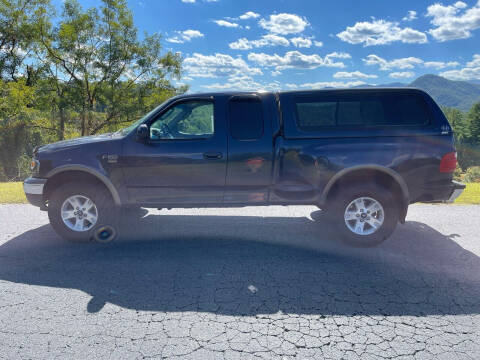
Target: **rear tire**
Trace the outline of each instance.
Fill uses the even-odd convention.
[[[63,185],[54,191],[48,202],[48,214],[50,222],[57,234],[66,239],[75,242],[87,242],[93,239],[99,242],[108,242],[113,240],[117,234],[117,215],[118,211],[109,194],[102,186],[94,183],[85,184],[71,182]]]
[[[333,222],[338,233],[341,241],[350,245],[357,247],[373,247],[385,241],[393,232],[399,220],[399,207],[392,193],[380,186],[367,184],[363,185],[352,185],[347,188],[341,188],[330,202],[328,207],[329,209],[328,213],[330,218]]]

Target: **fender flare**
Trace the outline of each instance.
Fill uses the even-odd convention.
[[[121,202],[119,194],[117,190],[109,178],[97,170],[87,166],[79,164],[73,164],[69,165],[65,165],[57,167],[48,172],[46,176],[49,179],[54,176],[64,172],[71,171],[79,171],[87,173],[93,176],[106,186],[112,197],[114,201],[115,205],[121,205]]]
[[[399,173],[389,168],[378,165],[372,164],[370,165],[362,165],[350,167],[343,169],[335,174],[328,182],[323,191],[320,197],[320,204],[325,204],[330,191],[336,182],[346,175],[352,172],[362,170],[373,170],[382,172],[392,177],[396,181],[400,188],[402,192],[403,206],[403,210],[401,216],[403,222],[406,215],[406,209],[408,208],[409,202],[410,197],[408,187],[404,180]]]

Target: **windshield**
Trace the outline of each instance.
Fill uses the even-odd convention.
[[[161,107],[162,107],[164,103],[162,103],[162,104],[156,107],[148,113],[141,118],[130,125],[129,126],[118,131],[116,132],[124,136],[128,135],[129,134],[148,118],[154,113]]]

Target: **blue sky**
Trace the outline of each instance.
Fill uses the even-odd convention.
[[[480,80],[480,1],[446,1],[442,2],[415,0],[394,1],[386,0],[339,0],[333,1],[305,0],[129,0],[129,6],[133,10],[135,23],[141,32],[158,32],[164,35],[164,48],[183,54],[185,74],[180,83],[189,83],[193,92],[228,89],[293,89],[352,86],[366,83],[379,84],[398,82],[408,83],[423,74],[433,73],[457,80]],[[95,5],[96,1],[83,0],[84,7]]]

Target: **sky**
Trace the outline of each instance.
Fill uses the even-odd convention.
[[[192,92],[231,90],[279,90],[355,86],[365,84],[409,83],[423,74],[437,74],[453,80],[480,80],[480,1],[447,1],[441,2],[417,0],[394,1],[390,0],[212,0],[128,0],[140,33],[162,33],[164,49],[182,53],[184,74],[178,84],[189,84]],[[84,0],[80,3],[87,8],[96,4],[94,0]]]

